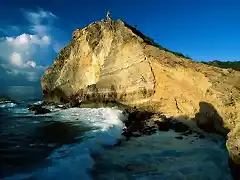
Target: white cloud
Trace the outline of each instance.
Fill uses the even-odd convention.
[[[16,66],[23,67],[27,67],[31,66],[32,67],[36,67],[36,63],[33,61],[28,60],[32,58],[33,58],[37,51],[39,51],[45,48],[46,50],[51,43],[50,37],[47,36],[41,37],[39,35],[35,35],[27,34],[24,33],[16,37],[7,37],[2,39],[2,42],[0,42],[0,47],[5,47],[5,49],[8,49],[8,52],[2,53],[6,55],[5,56],[4,58],[9,60],[11,64]],[[8,54],[9,58],[6,57]]]
[[[22,57],[20,53],[14,52],[10,55],[10,61],[13,66],[18,66],[20,68],[36,68],[37,65],[35,61],[29,60],[31,61],[22,61]]]
[[[14,38],[15,37],[6,37],[6,41],[10,44],[16,46],[24,46],[22,45],[28,46],[33,44],[42,45],[49,45],[50,43],[50,37],[46,36],[40,37],[39,35],[35,35],[27,34],[23,33],[25,34],[22,34]]]
[[[37,12],[25,12],[25,16],[30,24],[29,25],[29,32],[23,33],[17,36],[11,37],[12,36],[1,38],[0,41],[0,51],[1,49],[0,58],[0,68],[6,72],[6,74],[10,76],[23,77],[29,81],[35,81],[39,80],[43,72],[46,67],[41,65],[37,63],[34,59],[44,59],[48,57],[47,53],[51,47],[53,52],[54,48],[54,45],[52,41],[51,32],[50,34],[52,20],[58,18],[53,13],[41,10]],[[11,26],[14,30],[20,30],[14,26]]]
[[[46,36],[45,35],[50,33],[52,29],[52,25],[53,23],[58,17],[52,13],[41,9],[37,12],[26,11],[24,12],[26,19],[30,22],[31,26],[31,31],[38,34],[42,36]]]
[[[26,11],[24,12],[27,20],[33,24],[41,24],[44,19],[54,19],[58,18],[57,16],[50,12],[46,11],[45,11],[42,9],[41,8],[38,12]]]
[[[13,52],[10,56],[11,63],[14,65],[21,66],[22,63],[21,56],[19,53]]]
[[[25,64],[29,67],[35,68],[36,66],[36,62],[32,61],[29,61]]]
[[[53,49],[57,54],[59,51],[68,41],[66,34],[59,28],[57,28],[54,26],[54,22],[59,18],[57,16],[50,12],[40,9],[38,12],[26,11],[25,10],[24,14],[27,20],[31,25],[30,24],[30,29],[32,33],[37,34],[42,37],[46,36],[47,37],[51,39],[51,42],[54,48]]]

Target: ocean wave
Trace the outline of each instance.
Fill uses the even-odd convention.
[[[48,180],[53,179],[65,180],[66,179],[72,180],[76,179],[87,180],[93,179],[89,173],[89,172],[93,167],[95,163],[91,156],[94,153],[103,153],[103,148],[107,145],[111,145],[115,144],[117,140],[121,135],[124,125],[123,121],[125,118],[120,110],[108,108],[102,108],[94,109],[86,108],[88,109],[80,108],[69,108],[71,109],[62,110],[54,113],[54,117],[60,121],[65,122],[63,121],[72,122],[70,121],[79,122],[91,127],[93,129],[85,133],[85,137],[83,142],[77,144],[65,145],[57,149],[46,159],[52,161],[51,165],[46,168],[37,169],[36,171],[26,174],[20,174],[14,175],[10,177],[5,178],[5,180],[10,180],[33,179],[39,180],[42,179]]]
[[[17,103],[14,103],[10,101],[5,101],[7,102],[0,103],[0,108],[11,108],[17,105],[15,104]]]
[[[39,105],[43,103],[43,101],[37,101],[33,103],[35,105]]]

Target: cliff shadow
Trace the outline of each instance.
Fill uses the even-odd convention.
[[[124,130],[122,135],[125,136],[127,141],[137,137],[151,135],[159,131],[175,131],[178,135],[174,138],[181,140],[189,138],[186,136],[191,136],[190,138],[202,139],[209,135],[199,130],[199,128],[209,133],[216,133],[222,135],[226,139],[226,134],[229,130],[224,127],[224,123],[223,119],[216,109],[212,104],[205,102],[199,102],[199,111],[196,113],[194,118],[187,116],[173,116],[169,117],[160,112],[157,113],[152,111],[142,110],[138,108],[134,107],[130,107],[125,105],[124,110],[128,115],[128,119],[125,123],[126,127]],[[92,173],[97,176],[97,175],[109,170],[109,167],[104,169],[102,165],[100,160],[96,160],[96,170]],[[108,162],[115,168],[114,171],[128,171],[127,167],[117,166]],[[235,166],[229,164],[230,170],[231,168],[231,173],[234,179],[239,171],[236,170]],[[110,147],[110,149],[120,145],[125,142],[118,141],[115,145]],[[226,162],[223,164],[227,165],[227,160],[228,156],[226,155]],[[195,130],[190,124],[194,125],[196,128]],[[209,158],[211,155],[211,151],[205,153],[209,153]],[[207,138],[206,141],[211,140],[211,138]],[[220,148],[225,148],[223,144]],[[183,146],[185,145],[183,142]],[[121,103],[118,104],[121,105]],[[215,160],[212,161],[215,162]]]
[[[195,117],[191,120],[196,123],[197,127],[209,133],[216,133],[222,135],[225,139],[227,142],[227,135],[230,131],[229,129],[224,126],[224,121],[222,117],[220,115],[217,110],[212,104],[205,102],[199,102],[199,112],[195,114]],[[228,163],[231,174],[234,180],[240,180],[240,165],[235,163],[229,154],[228,159]],[[182,122],[187,124],[188,123],[186,119],[186,117]],[[184,119],[184,117],[180,118],[183,119]],[[228,148],[226,147],[225,147],[226,149]]]
[[[229,129],[224,127],[224,123],[223,119],[219,114],[215,107],[211,104],[207,102],[199,102],[199,112],[194,115],[196,116],[192,119],[195,121],[199,128],[209,133],[216,133],[220,134],[226,137],[230,130]]]

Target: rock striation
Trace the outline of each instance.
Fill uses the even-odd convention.
[[[196,62],[186,58],[177,56],[169,52],[158,47],[139,31],[121,20],[115,21],[109,19],[105,21],[95,22],[81,29],[74,31],[72,35],[72,39],[66,47],[61,50],[54,62],[45,72],[41,79],[41,83],[45,102],[68,103],[75,105],[88,102],[117,102],[128,107],[151,112],[160,112],[167,115],[174,116],[178,116],[185,115],[196,121],[199,126],[203,129],[210,132],[215,132],[226,135],[230,130],[234,130],[229,135],[229,139],[227,144],[231,156],[238,161],[240,148],[239,139],[235,137],[239,134],[239,130],[240,116],[240,72],[232,69],[223,69]]]

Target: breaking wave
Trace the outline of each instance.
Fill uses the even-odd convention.
[[[91,129],[85,133],[82,141],[74,144],[64,145],[59,148],[54,150],[46,159],[46,161],[50,161],[52,165],[42,168],[36,169],[35,171],[27,173],[12,175],[14,176],[3,178],[6,180],[13,180],[34,179],[38,180],[43,179],[47,180],[54,179],[64,180],[67,179],[77,179],[88,180],[92,179],[90,171],[94,165],[94,161],[91,155],[94,154],[99,154],[103,153],[103,147],[115,144],[117,139],[121,136],[123,125],[124,127],[123,121],[125,118],[122,114],[120,110],[108,108],[89,109],[71,108],[69,109],[63,110],[56,112],[52,114],[54,118],[61,122],[75,122],[73,123],[81,122],[85,126],[91,127]]]

